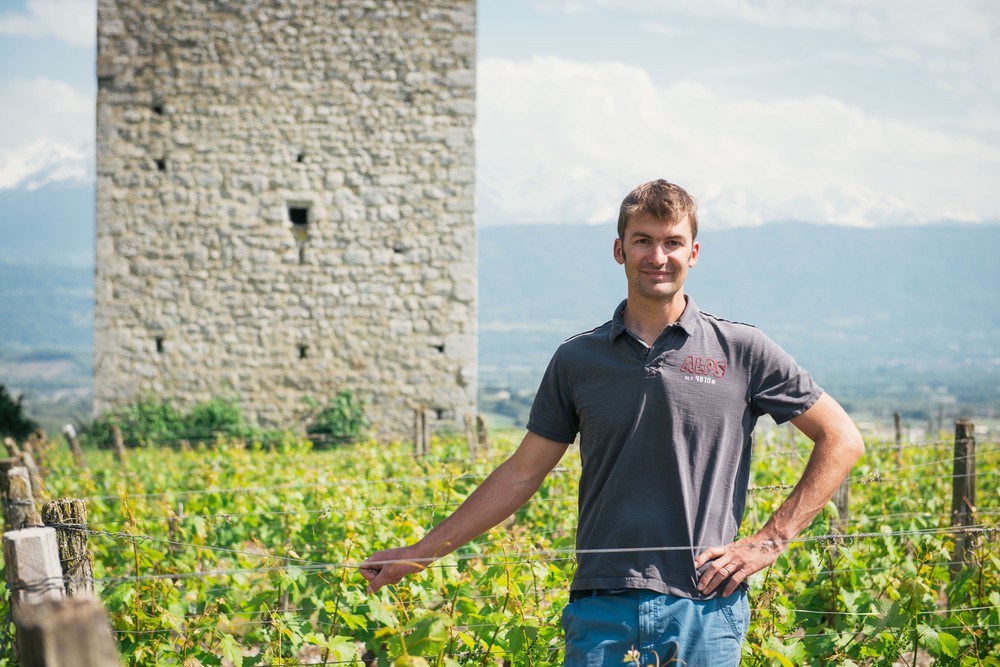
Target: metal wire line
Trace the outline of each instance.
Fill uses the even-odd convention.
[[[331,505],[327,505],[320,509],[307,509],[294,511],[282,510],[254,512],[220,512],[212,514],[189,514],[170,516],[143,516],[139,521],[146,522],[158,522],[174,520],[181,521],[198,518],[210,520],[219,520],[228,521],[237,518],[276,516],[317,515],[321,517],[335,514],[366,513],[373,515],[382,512],[397,512],[402,510],[419,509],[440,509],[457,507],[463,501],[457,500],[453,502],[376,506],[353,508],[335,508]],[[546,502],[575,502],[579,499],[575,496],[544,497],[536,495],[531,499],[531,503]],[[88,522],[88,526],[119,525],[127,521],[123,519],[119,521]]]
[[[886,615],[884,613],[874,612],[849,612],[810,610],[782,607],[785,611],[806,614],[845,616],[876,616],[881,617]],[[917,612],[917,616],[923,616],[944,615],[986,610],[993,610],[997,607],[989,606],[974,607],[939,609]]]
[[[130,497],[156,497],[168,495],[186,495],[208,493],[230,493],[290,489],[313,488],[320,486],[340,486],[358,484],[399,483],[406,480],[415,482],[445,479],[464,480],[475,476],[471,473],[463,473],[457,476],[442,475],[413,478],[391,478],[379,480],[366,480],[361,482],[345,480],[325,483],[265,486],[261,487],[241,487],[226,489],[211,489],[189,490],[130,495]],[[254,512],[237,513],[223,512],[212,514],[194,514],[189,517],[214,518],[227,520],[231,517],[250,516],[275,516],[303,514],[343,514],[351,512],[368,512],[426,508],[451,507],[461,503],[438,504],[420,504],[357,508],[335,508],[330,505],[314,510]],[[949,479],[954,476],[950,474],[935,476],[896,478],[880,472],[847,478],[851,485],[891,482],[911,482],[921,480]],[[750,485],[747,490],[748,494],[777,490],[791,490],[795,484],[775,484],[773,485]],[[567,500],[575,500],[575,497],[568,496],[557,498],[534,498],[535,501],[541,500],[547,502]],[[942,460],[907,467],[914,468],[951,461],[954,459],[940,459]],[[990,477],[999,474],[993,471],[979,471],[977,477]],[[183,519],[188,517],[154,517],[155,520]],[[83,499],[109,499],[113,496],[90,496]],[[556,472],[566,472],[567,468],[559,468]]]
[[[305,607],[265,609],[250,608],[229,609],[222,613],[233,616],[246,617],[260,616],[268,614],[288,614],[303,615],[325,610],[325,607],[305,606]],[[441,597],[412,599],[395,604],[409,610],[445,607],[454,601],[453,596]],[[992,609],[993,607],[986,606],[982,607],[951,608],[937,609],[918,613],[922,615],[945,615]],[[786,611],[797,612],[805,614],[822,614],[852,616],[857,615],[878,616],[878,612],[842,612],[818,610],[807,610],[783,607]],[[344,603],[344,606],[356,611],[386,605],[375,598],[373,602],[355,603]],[[498,594],[488,595],[462,595],[462,601],[495,601],[505,596]],[[179,619],[189,619],[203,617],[206,610],[181,615]],[[894,569],[888,567],[842,570],[839,572],[855,572]],[[536,596],[550,591],[553,589],[539,588],[537,584],[526,590],[533,591]],[[799,572],[798,577],[814,577],[832,572],[826,572]],[[228,589],[201,591],[203,597],[210,597],[218,591],[223,591]],[[928,565],[935,567],[949,567],[954,562],[940,562]],[[796,575],[783,574],[783,578]],[[561,594],[566,595],[570,591],[566,590]],[[132,584],[123,580],[122,584]],[[60,578],[59,587],[62,583]]]
[[[137,542],[148,541],[265,558],[285,563],[285,567],[257,568],[243,568],[235,570],[218,570],[202,572],[167,573],[152,575],[136,575],[110,578],[110,581],[126,580],[131,581],[217,576],[239,573],[281,571],[292,565],[304,570],[358,569],[360,562],[324,562],[294,557],[273,555],[211,546],[177,542],[144,536],[137,536],[125,533],[109,533],[102,531],[90,531],[76,524],[62,524],[62,527],[97,535]],[[459,561],[495,559],[494,563],[527,563],[548,557],[569,558],[583,554],[644,553],[652,552],[703,550],[717,545],[694,545],[687,546],[630,547],[626,548],[584,549],[569,548],[537,550],[496,554],[467,553],[453,554],[448,557]],[[927,536],[945,534],[1000,534],[1000,525],[978,525],[974,526],[883,532],[832,534],[816,536],[802,536],[790,541],[789,545],[809,542],[850,543],[859,539],[884,539],[895,537]],[[439,559],[433,558],[373,561],[370,565],[385,565],[400,563],[432,564]]]
[[[217,493],[225,494],[238,493],[247,493],[342,486],[355,486],[384,484],[399,485],[451,479],[457,481],[479,478],[483,475],[473,471],[467,471],[456,474],[430,475],[398,478],[387,478],[372,480],[342,479],[304,483],[290,483],[274,485],[244,487],[187,489],[133,494],[129,494],[129,498],[143,498],[171,496],[199,495]],[[872,483],[883,480],[885,473],[877,472],[864,475],[853,475],[848,478],[852,483]],[[923,463],[894,468],[893,472],[925,467],[953,462],[956,457],[947,457]],[[794,484],[778,484],[758,487],[750,486],[749,490],[759,489],[766,490],[782,490],[794,488]],[[116,500],[120,495],[98,495],[96,496],[84,496],[82,500]],[[978,450],[976,456],[983,455],[1000,454],[1000,443],[985,443],[998,445],[998,449]],[[559,465],[550,472],[555,473],[565,473],[576,469]],[[780,452],[768,452],[774,457],[780,456]],[[903,478],[904,481],[911,481],[915,478]]]
[[[346,479],[320,482],[302,483],[291,483],[265,486],[191,489],[154,492],[135,494],[128,494],[128,498],[150,498],[168,496],[184,496],[191,495],[249,493],[283,490],[296,490],[312,488],[343,486],[357,486],[383,484],[398,485],[405,482],[413,483],[435,481],[446,479],[460,480],[479,477],[470,473],[463,473],[458,475],[434,475],[406,478],[393,478],[374,480],[368,480]],[[83,500],[118,500],[120,495],[102,495],[100,496],[83,496]]]
[[[797,634],[791,633],[780,635],[781,639],[790,640],[809,638],[819,638],[839,636],[856,636],[860,631],[856,629],[834,632],[828,632]],[[962,630],[967,631],[970,629],[968,625],[954,625],[950,626],[935,627],[934,630]],[[976,624],[974,629],[987,629],[1000,628],[1000,624]],[[902,632],[909,632],[908,628],[891,628],[899,630]],[[884,628],[883,631],[888,631],[890,628]]]
[[[343,515],[352,513],[376,515],[381,512],[395,512],[414,509],[444,509],[457,507],[461,501],[446,503],[429,503],[362,507],[358,508],[335,508],[329,505],[325,506],[321,509],[306,509],[294,511],[282,510],[251,512],[220,512],[212,514],[199,513],[170,516],[143,516],[139,522],[183,521],[193,519],[204,519],[210,521],[223,521],[230,522],[236,518],[310,515],[329,516],[334,514]],[[870,521],[904,518],[950,518],[950,512],[925,512],[895,513],[879,515],[862,515],[851,519],[850,523],[854,525]],[[578,496],[541,497],[537,495],[530,500],[531,503],[546,502],[577,502]],[[115,521],[88,522],[88,527],[127,524],[127,519]],[[977,507],[976,514],[981,515],[992,515],[1000,513],[1000,508]],[[785,488],[785,485],[756,487],[758,491]]]

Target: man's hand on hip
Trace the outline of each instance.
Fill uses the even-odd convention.
[[[701,593],[709,594],[725,583],[722,595],[727,597],[736,591],[739,585],[751,575],[773,564],[784,548],[783,543],[758,535],[744,538],[728,545],[708,548],[697,556],[695,560],[696,570],[706,566],[698,581],[698,589]]]

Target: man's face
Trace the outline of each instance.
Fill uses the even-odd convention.
[[[687,216],[674,226],[643,213],[630,218],[625,228],[624,239],[615,239],[614,254],[616,261],[624,266],[629,290],[629,298],[642,298],[657,301],[669,301],[683,296],[683,286],[689,268],[695,265],[699,252],[699,244],[693,240],[691,227]]]

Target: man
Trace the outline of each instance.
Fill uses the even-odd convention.
[[[607,324],[563,342],[552,358],[535,399],[523,441],[513,455],[501,465],[448,517],[414,545],[375,553],[359,567],[372,592],[422,568],[504,520],[530,498],[579,433],[582,469],[579,487],[578,566],[563,616],[567,666],[621,665],[627,651],[636,650],[643,665],[674,660],[689,667],[737,665],[749,623],[746,579],[769,565],[825,505],[865,449],[852,419],[790,357],[757,329],[703,313],[684,292],[684,280],[699,258],[696,202],[680,187],[659,179],[635,188],[622,202],[613,254],[627,276],[627,297]],[[754,424],[765,413],[781,423],[789,420],[815,443],[805,471],[788,497],[759,532],[734,542],[746,504]]]

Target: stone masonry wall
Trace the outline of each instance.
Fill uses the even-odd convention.
[[[98,0],[97,217],[95,339],[95,412],[154,394],[184,407],[217,396],[238,396],[248,416],[270,426],[299,427],[306,415],[305,395],[324,402],[342,388],[365,394],[380,439],[411,435],[415,409],[428,409],[439,425],[459,426],[476,408],[476,278],[474,208],[475,0]]]

